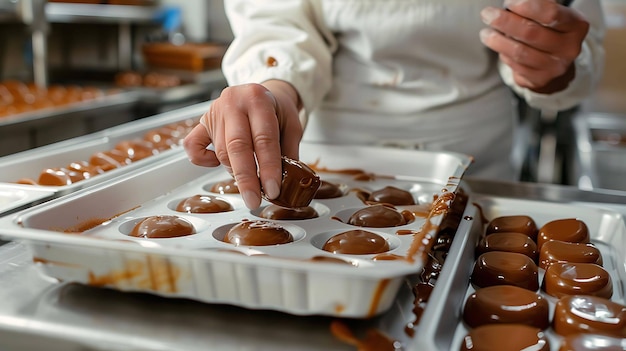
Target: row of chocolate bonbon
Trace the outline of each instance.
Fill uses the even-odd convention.
[[[123,71],[125,72],[120,72],[115,75],[114,80],[117,87],[124,88],[139,87],[162,88],[169,88],[179,86],[183,83],[178,75],[163,73],[154,71],[143,73],[135,71]]]
[[[599,250],[591,243],[587,225],[579,219],[569,218],[552,220],[538,228],[531,217],[524,215],[496,217],[487,223],[484,235],[476,247],[477,258],[470,279],[475,291],[468,296],[463,307],[463,322],[470,330],[461,344],[460,350],[516,350],[526,348],[537,350],[550,350],[550,343],[544,332],[550,328],[562,338],[560,350],[606,350],[602,348],[585,348],[575,335],[584,334],[587,345],[592,345],[594,336],[605,339],[608,334],[610,348],[618,346],[611,338],[626,337],[626,307],[610,300],[613,286],[610,274],[602,267],[602,257]],[[548,301],[543,294],[556,301],[556,306],[550,321]],[[544,270],[540,286],[538,278],[540,269]],[[507,335],[514,333],[519,337],[509,339]]]
[[[99,88],[94,86],[62,85],[52,85],[48,87],[40,87],[34,84],[29,84],[15,80],[0,81],[0,117],[6,117],[28,112],[32,112],[44,109],[66,106],[75,103],[93,100],[116,92],[115,90]]]
[[[148,131],[140,138],[119,141],[112,149],[93,153],[88,160],[78,160],[67,165],[48,168],[43,169],[37,179],[27,178],[18,179],[16,183],[23,184],[49,186],[62,186],[69,185],[130,164],[170,149],[179,146],[186,135],[196,123],[194,119],[189,119],[173,123]]]

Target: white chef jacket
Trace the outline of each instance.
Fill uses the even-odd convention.
[[[512,179],[515,175],[515,166],[510,163],[516,117],[516,110],[512,91],[523,97],[531,107],[556,111],[575,106],[588,96],[599,78],[602,69],[604,53],[601,42],[604,32],[603,16],[599,0],[575,0],[571,6],[584,13],[592,27],[576,62],[576,77],[565,90],[549,95],[538,94],[513,83],[511,69],[498,61],[497,55],[480,43],[479,30],[486,27],[481,21],[480,12],[485,6],[503,6],[503,1],[481,0],[224,0],[225,8],[235,37],[223,60],[223,71],[229,84],[258,83],[271,79],[280,79],[290,82],[299,92],[306,112],[309,116],[303,140],[322,143],[391,145],[432,150],[445,150],[459,152],[473,156],[475,161],[466,174],[491,178]]]

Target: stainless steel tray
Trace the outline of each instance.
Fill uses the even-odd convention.
[[[574,177],[579,187],[586,190],[597,189],[609,189],[626,191],[626,180],[624,176],[626,172],[626,115],[621,115],[605,113],[582,113],[573,117],[573,127],[575,132],[574,169]],[[604,138],[613,138],[613,140],[601,140]]]
[[[410,260],[374,260],[374,255],[330,254],[352,264],[322,264],[314,262],[313,258],[324,254],[322,244],[333,235],[356,228],[346,223],[349,215],[366,206],[353,191],[338,199],[316,200],[312,205],[319,214],[318,218],[299,221],[277,221],[294,235],[294,242],[282,245],[238,247],[219,241],[227,227],[244,219],[259,218],[259,213],[245,208],[239,194],[219,196],[232,204],[235,211],[213,214],[185,214],[174,211],[175,204],[186,197],[210,192],[211,184],[231,178],[222,167],[209,169],[192,165],[183,154],[173,156],[154,165],[48,203],[5,220],[0,233],[8,237],[29,240],[36,259],[43,263],[40,268],[48,275],[62,280],[110,286],[123,290],[151,292],[174,297],[183,297],[216,303],[226,303],[256,309],[270,309],[305,315],[334,315],[344,317],[371,317],[388,309],[405,275],[420,271],[424,257],[419,253]],[[368,181],[357,180],[340,172],[320,171],[323,178],[351,189],[378,190],[390,184],[408,190],[422,206],[433,204],[430,214],[398,227],[367,229],[382,236],[390,245],[389,253],[401,258],[409,255],[410,249],[431,245],[426,238],[434,236],[444,213],[442,209],[451,199],[448,195],[454,192],[472,158],[461,154],[360,147],[302,144],[301,159],[311,164],[318,162],[327,170],[361,169],[369,174],[382,169],[387,174]],[[175,214],[190,221],[198,231],[195,235],[157,240],[131,238],[128,234],[135,223],[146,216]],[[52,229],[75,227],[96,218],[111,219],[80,235],[69,235]],[[395,234],[402,229],[404,235]]]
[[[31,259],[31,253],[24,244],[15,242],[0,247],[0,281],[3,287],[0,291],[0,349],[13,351],[48,350],[80,351],[91,350],[252,350],[356,350],[356,346],[339,341],[329,330],[334,318],[311,316],[298,316],[277,312],[252,310],[224,305],[203,303],[185,299],[167,298],[149,294],[123,292],[71,283],[59,283],[43,277]],[[468,274],[471,268],[468,263],[473,254],[478,215],[474,206],[468,206],[463,216],[467,217],[460,226],[432,296],[441,296],[429,302],[414,337],[409,337],[404,330],[408,321],[413,319],[413,299],[410,275],[402,286],[393,305],[386,313],[369,320],[342,320],[350,325],[355,334],[363,335],[372,328],[379,330],[401,342],[404,350],[416,351],[457,350],[457,341],[453,337],[456,331],[461,305],[466,293]],[[501,204],[526,205],[525,199],[543,208],[552,204],[574,208],[578,211],[586,209],[608,211],[611,218],[617,213],[621,216],[626,215],[624,194],[582,191],[574,187],[541,184],[498,182],[476,179],[465,179],[462,183],[463,188],[472,190],[471,196],[496,200],[509,199]],[[505,208],[505,211],[521,210],[526,207]]]
[[[97,152],[110,150],[121,141],[141,137],[147,132],[162,126],[187,119],[198,118],[207,110],[211,102],[205,102],[174,111],[164,113],[127,123],[84,136],[63,141],[46,146],[21,152],[0,158],[0,183],[8,189],[12,186],[16,186],[15,182],[22,178],[37,179],[42,170],[49,167],[60,167],[76,161],[87,161],[91,155]],[[150,164],[177,153],[184,153],[183,147],[178,147],[96,176],[92,178],[62,186],[45,186],[35,185],[31,187],[54,191],[56,196],[64,195],[77,190],[94,185]]]

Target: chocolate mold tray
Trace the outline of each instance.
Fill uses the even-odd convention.
[[[24,186],[0,184],[0,216],[1,216],[24,209],[28,207],[45,201],[54,197],[54,191],[39,188],[35,188],[25,185]]]
[[[170,124],[197,119],[207,110],[210,102],[193,105],[176,111],[165,113],[123,124],[94,133],[18,153],[0,158],[0,183],[7,188],[14,186],[19,190],[25,185],[15,183],[19,180],[27,178],[37,180],[41,172],[47,168],[64,167],[73,162],[88,161],[94,153],[112,150],[120,142],[141,138],[148,132]],[[94,185],[152,163],[157,162],[161,159],[171,154],[185,152],[178,146],[154,155],[111,170],[84,180],[77,181],[67,185],[54,186],[42,185],[28,185],[34,188],[54,192],[56,196],[64,195],[80,189]]]
[[[184,155],[175,155],[159,163],[35,207],[5,219],[0,233],[14,239],[26,239],[30,244],[34,259],[45,274],[63,280],[133,291],[146,291],[168,296],[185,297],[208,302],[232,304],[255,309],[272,309],[300,315],[329,315],[347,317],[371,317],[389,309],[405,275],[420,272],[423,264],[422,251],[427,251],[431,242],[425,239],[434,237],[450,200],[471,160],[468,155],[363,147],[302,144],[300,159],[324,171],[317,172],[322,179],[339,185],[346,191],[341,198],[314,201],[310,204],[319,214],[318,218],[306,220],[272,220],[290,231],[296,240],[292,243],[266,246],[236,246],[220,240],[229,227],[245,219],[258,219],[259,212],[245,208],[239,194],[217,194],[210,191],[214,184],[232,178],[223,168],[205,168],[191,165]],[[405,225],[391,228],[360,228],[343,222],[349,214],[368,205],[351,190],[372,191],[391,185],[410,191],[417,203],[415,220]],[[391,249],[387,260],[374,260],[374,255],[356,255],[334,254],[321,249],[325,240],[338,233],[359,228],[376,233],[385,238]],[[183,237],[159,239],[141,239],[127,235],[136,222],[153,215],[176,215],[189,220],[195,226],[196,234]],[[175,212],[175,203],[195,194],[213,194],[232,204],[234,211],[215,214],[192,214]],[[103,223],[78,235],[54,231],[84,226],[89,223]],[[377,174],[366,181],[358,180],[347,169]],[[342,263],[318,262],[313,257],[326,256],[342,260]],[[415,242],[418,254],[407,259],[409,249]]]
[[[436,285],[428,306],[422,318],[425,323],[421,323],[419,332],[413,340],[408,350],[461,350],[461,346],[469,330],[463,319],[463,310],[466,300],[475,290],[469,281],[476,257],[474,251],[486,228],[481,221],[481,216],[487,221],[501,216],[516,215],[527,215],[534,219],[538,228],[551,220],[570,218],[578,218],[588,225],[591,241],[600,251],[604,261],[603,266],[611,276],[613,287],[612,301],[626,305],[626,228],[623,215],[610,208],[582,206],[574,203],[570,204],[508,198],[487,195],[473,194],[469,202],[475,209],[476,216],[471,220],[476,222],[467,236],[461,239],[463,243],[455,241],[456,247],[463,246],[460,250],[451,250]],[[563,338],[552,329],[552,322],[556,298],[548,295],[540,288],[537,292],[549,302],[551,327],[544,331],[550,344],[550,350],[557,351],[561,345]],[[545,270],[539,268],[539,281],[541,285]]]

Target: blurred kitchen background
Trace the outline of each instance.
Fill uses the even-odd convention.
[[[0,0],[0,156],[7,155],[93,132],[214,98],[226,84],[219,67],[222,55],[232,37],[224,12],[223,0],[118,0],[90,1]],[[517,138],[515,159],[521,167],[520,181],[578,185],[582,188],[604,188],[626,190],[626,134],[626,0],[602,0],[608,29],[605,44],[607,56],[605,73],[600,85],[588,101],[574,109],[549,115],[520,104],[521,124]]]

